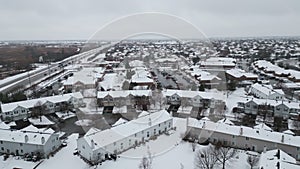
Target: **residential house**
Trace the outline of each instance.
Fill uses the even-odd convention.
[[[173,120],[169,113],[164,110],[153,113],[143,112],[141,114],[137,119],[124,123],[118,125],[109,129],[104,130],[100,130],[95,128],[91,128],[85,135],[77,140],[77,148],[80,156],[94,164],[96,164],[110,157],[110,155],[115,155],[125,151],[138,145],[150,139],[168,131],[173,128]]]
[[[254,128],[243,126],[238,126],[231,124],[225,123],[222,121],[217,122],[213,122],[209,120],[199,120],[191,118],[188,118],[187,123],[187,137],[197,139],[201,143],[205,142],[209,142],[213,144],[221,143],[225,146],[241,149],[249,150],[258,152],[262,152],[266,150],[279,149],[289,153],[288,154],[300,161],[300,146],[299,144],[300,140],[300,136],[295,136],[288,134],[272,131],[266,130],[263,128]]]

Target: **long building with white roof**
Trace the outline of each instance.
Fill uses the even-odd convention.
[[[44,158],[48,156],[49,156],[50,153],[54,152],[61,146],[61,142],[59,138],[59,134],[55,133],[52,129],[39,129],[33,126],[29,126],[21,130],[0,129],[0,151],[1,153],[18,155],[36,155]]]
[[[42,113],[54,113],[55,111],[59,111],[62,107],[62,106],[67,104],[76,107],[80,106],[83,102],[83,97],[81,93],[79,92],[75,92],[77,93],[72,93],[52,96],[34,99],[15,102],[3,104],[1,104],[1,118],[8,121],[11,120],[17,120],[30,117],[32,112],[35,107],[39,106],[43,106],[45,112]]]
[[[119,91],[101,91],[97,93],[97,98],[99,107],[100,106],[115,106],[117,105],[122,106],[127,105],[131,105],[144,106],[142,105],[148,106],[150,103],[150,98],[152,94],[151,90],[123,90]]]
[[[170,130],[173,126],[173,120],[170,114],[166,110],[162,110],[154,113],[142,112],[137,119],[116,126],[102,131],[96,128],[92,128],[82,137],[77,140],[77,146],[80,156],[92,163],[98,163],[106,159],[110,155],[114,154],[118,154],[140,144],[151,138],[161,134]]]
[[[225,122],[230,120],[224,120],[215,122],[208,120],[199,120],[191,118],[188,118],[187,123],[187,132],[188,136],[195,137],[200,143],[205,142],[210,142],[214,144],[221,143],[225,146],[261,152],[265,150],[280,149],[286,152],[291,156],[299,160],[300,158],[300,136],[294,136],[289,134],[272,131],[268,129],[255,127],[255,128],[248,127],[244,126],[237,126],[227,122]]]
[[[284,95],[285,95],[282,89],[272,89],[274,88],[270,85],[265,85],[256,83],[252,85],[249,91],[249,93],[253,94],[256,97],[263,99],[281,100],[284,99]]]

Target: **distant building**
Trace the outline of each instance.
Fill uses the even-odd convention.
[[[64,81],[63,85],[65,89],[65,90],[78,91],[86,89],[95,89],[97,85],[97,82],[101,80],[102,77],[103,79],[104,73],[104,69],[102,68],[83,68],[77,72],[74,72],[72,77],[70,77],[65,81]]]
[[[101,162],[110,157],[110,155],[115,155],[125,151],[138,145],[148,140],[153,137],[157,136],[170,130],[173,126],[173,120],[169,113],[165,110],[161,110],[161,111],[153,113],[144,112],[136,119],[116,126],[102,131],[95,128],[91,128],[85,135],[77,140],[77,145],[78,151],[81,157],[89,161],[94,164]]]
[[[35,99],[21,101],[3,104],[1,104],[1,118],[6,121],[15,120],[19,120],[21,119],[30,117],[35,108],[40,108],[44,111],[41,113],[46,114],[53,113],[57,111],[60,111],[66,106],[70,108],[73,107],[78,107],[82,105],[83,103],[83,97],[80,92],[76,92],[78,93],[72,93],[68,94],[58,95],[46,97]]]
[[[264,85],[256,83],[250,87],[249,93],[250,93],[256,97],[258,98],[265,99],[279,100],[283,100],[285,95],[283,91],[280,89],[273,89],[273,87],[269,85]]]
[[[201,68],[205,70],[213,70],[218,71],[223,70],[228,70],[234,68],[236,65],[236,59],[232,58],[224,57],[212,57],[205,60],[206,61],[201,61],[198,63],[200,67]]]
[[[288,118],[292,115],[299,115],[300,113],[300,104],[297,102],[287,101],[283,101],[269,100],[253,98],[251,99],[242,99],[242,97],[238,103],[238,107],[237,108],[241,110],[241,112],[248,114],[252,114],[255,115],[261,113],[261,112],[266,113],[272,116]]]
[[[59,138],[59,135],[56,133],[51,129],[38,129],[32,126],[29,126],[21,130],[18,130],[0,129],[0,152],[6,154],[13,154],[18,156],[21,155],[25,155],[27,154],[32,156],[35,155],[45,158],[55,151],[61,146],[61,142]]]
[[[228,80],[241,81],[247,80],[250,81],[256,81],[258,78],[258,76],[252,73],[245,72],[244,70],[235,68],[233,69],[227,70],[226,73]]]
[[[130,105],[142,107],[146,107],[147,108],[150,104],[151,92],[152,94],[151,90],[122,90],[120,91],[104,91],[98,92],[97,97],[97,101],[99,106],[119,106]]]
[[[187,135],[196,139],[201,143],[205,142],[209,142],[215,144],[220,143],[226,146],[259,152],[262,152],[266,150],[280,149],[286,152],[291,156],[299,160],[300,158],[300,146],[299,144],[300,140],[300,136],[294,136],[289,134],[272,131],[270,131],[268,127],[267,129],[260,126],[254,128],[243,126],[236,126],[231,123],[225,122],[229,120],[222,120],[218,122],[213,122],[209,120],[197,120],[192,118],[188,118],[187,123]]]

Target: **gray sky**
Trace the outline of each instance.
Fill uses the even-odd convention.
[[[235,37],[258,36],[300,36],[300,0],[200,0],[105,0],[24,0],[0,0],[0,40],[40,40],[71,39],[88,39],[100,28],[106,24],[118,18],[136,13],[145,12],[161,12],[178,16],[197,26],[207,37]]]

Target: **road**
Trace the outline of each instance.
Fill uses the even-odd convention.
[[[52,63],[47,66],[42,67],[36,70],[31,71],[20,74],[0,80],[0,92],[5,93],[17,88],[21,87],[22,88],[33,85],[34,83],[38,83],[50,77],[63,71],[63,66],[69,65],[74,63],[85,58],[90,57],[107,48],[111,45],[110,44],[94,49],[78,54],[74,55],[63,60],[58,62]]]

